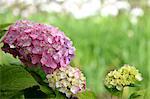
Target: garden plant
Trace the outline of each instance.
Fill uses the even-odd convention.
[[[0,94],[3,99],[12,98],[10,99],[19,98],[24,98],[28,99],[33,98],[42,98],[59,99],[63,99],[67,98],[72,99],[94,99],[96,98],[95,94],[86,87],[86,78],[82,71],[75,66],[70,63],[75,56],[75,48],[71,40],[61,31],[56,27],[50,25],[46,25],[39,23],[34,22],[27,20],[20,20],[16,22],[11,24],[5,24],[1,26],[5,28],[0,31],[4,32],[3,36],[1,40],[1,49],[6,53],[12,54],[16,58],[20,60],[22,64],[12,63],[5,65],[1,65],[0,69],[1,71],[1,92]],[[115,96],[121,99],[128,99],[126,98],[132,99],[137,98],[141,96],[141,94],[139,94],[135,91],[130,94],[129,92],[126,92],[126,95],[124,95],[125,91],[129,91],[128,87],[140,87],[140,83],[143,79],[141,73],[133,66],[125,65],[117,70],[110,71],[106,76],[104,80],[104,85],[106,89],[110,92],[111,99]],[[11,76],[8,79],[7,76]]]
[[[0,0],[0,99],[150,99],[150,0]]]

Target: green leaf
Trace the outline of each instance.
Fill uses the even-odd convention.
[[[135,92],[136,93],[132,93],[129,98],[130,99],[135,99],[140,97],[141,95]]]
[[[139,84],[130,84],[129,87],[141,87],[143,85]]]
[[[7,28],[7,27],[11,25],[13,23],[6,23],[4,24],[0,24],[0,39],[3,35],[4,37],[5,32],[6,34]]]
[[[115,88],[108,88],[106,85],[105,87],[112,95],[116,96],[120,96],[122,93],[123,92],[118,90]]]
[[[93,92],[89,91],[84,91],[86,92],[79,93],[73,96],[72,98],[74,99],[78,98],[76,99],[96,99],[96,96]]]
[[[18,92],[9,99],[25,99],[23,91],[20,91]]]
[[[4,24],[0,24],[0,30],[2,30],[7,27],[11,25],[13,23],[6,23]]]
[[[31,73],[32,77],[34,77],[37,82],[42,85],[45,85],[45,83],[46,82],[42,81],[46,79],[46,75],[42,69],[41,70],[40,66],[36,68],[32,67],[28,68],[30,67],[25,67],[26,70]],[[42,78],[43,75],[45,78]]]
[[[33,86],[38,85],[38,84],[31,75],[31,74],[27,72],[24,68],[20,66],[10,65],[0,65],[0,81],[1,79],[0,84],[0,97],[6,97],[8,98],[13,96],[18,92],[25,89]]]
[[[66,99],[65,94],[58,92],[60,91],[55,90],[55,95],[57,96],[53,99]]]
[[[31,73],[32,77],[34,77],[34,78],[39,84],[40,90],[46,94],[49,96],[47,97],[55,97],[55,94],[53,90],[51,90],[53,89],[49,87],[48,83],[44,82],[44,81],[41,76],[41,75],[45,75],[46,76],[42,70],[41,68],[31,68],[25,67],[26,70]]]
[[[24,90],[24,95],[25,99],[38,99],[36,98],[41,99],[46,99],[47,97],[47,95],[41,91],[39,86],[34,86],[29,88],[28,88]]]
[[[13,90],[0,90],[0,97],[3,99],[7,99],[17,95],[18,93],[19,92],[15,90],[11,91]]]
[[[1,30],[0,28],[0,43],[2,41],[3,37],[5,34],[7,30]]]
[[[48,98],[49,97],[55,97],[55,93],[54,92],[50,87],[42,85],[40,85],[40,90],[46,94]]]
[[[18,95],[20,96],[17,95],[15,96],[14,96],[10,99],[25,99],[24,95]]]

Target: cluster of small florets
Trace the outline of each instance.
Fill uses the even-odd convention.
[[[22,21],[18,21],[14,24],[10,26],[6,35],[4,36],[3,41],[4,45],[2,49],[4,51],[13,54],[14,57],[18,56],[18,57],[25,65],[32,66],[34,65],[35,66],[39,65],[42,66],[42,67],[46,73],[50,73],[56,69],[61,67],[65,67],[69,64],[71,60],[74,55],[75,48],[72,45],[72,43],[69,38],[65,36],[63,32],[62,32],[56,28],[55,27],[42,24],[36,23],[30,21],[24,20],[20,20]]]
[[[70,66],[65,67],[67,68],[60,68],[56,70],[51,74],[49,74],[46,76],[48,80],[49,84],[50,87],[54,89],[58,89],[61,92],[65,94],[66,94],[67,97],[71,97],[72,94],[75,94],[79,92],[85,91],[86,87],[86,79],[82,73],[78,68],[74,68]]]
[[[142,79],[142,77],[138,70],[133,66],[125,65],[124,66],[119,69],[120,70],[115,70],[108,73],[105,79],[105,82],[104,83],[107,88],[115,88],[120,91],[124,88],[122,87],[129,86],[132,84],[134,84],[138,81],[141,81]]]

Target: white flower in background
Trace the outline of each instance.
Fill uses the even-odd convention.
[[[101,2],[98,0],[90,0],[88,1],[84,0],[86,1],[76,0],[69,0],[65,2],[63,6],[65,7],[63,8],[67,10],[66,11],[71,13],[74,17],[78,19],[83,18],[94,15],[100,10],[100,6]]]
[[[71,97],[71,95],[76,94],[79,92],[85,91],[86,87],[86,79],[82,73],[78,68],[74,68],[70,66],[66,67],[68,68],[62,68],[64,67],[55,70],[52,74],[49,74],[45,77],[48,79],[49,85],[50,87],[54,89],[58,89],[58,91],[59,91],[66,94],[67,97]]]
[[[21,12],[21,16],[25,18],[26,18],[33,14],[37,12],[37,10],[35,6],[29,6],[29,7]]]
[[[118,8],[114,5],[106,5],[108,6],[103,6],[105,7],[101,8],[101,15],[104,16],[117,16],[119,12]]]
[[[138,20],[138,18],[144,15],[144,10],[143,12],[142,8],[133,8],[130,13],[131,15],[131,16],[130,20],[132,24],[137,24]]]
[[[34,4],[34,0],[25,0],[25,3],[28,4]]]
[[[118,15],[120,10],[127,10],[127,12],[130,8],[130,6],[129,2],[125,1],[111,0],[108,0],[104,1],[104,2],[102,6],[101,11],[100,11],[102,16],[117,16]]]
[[[118,1],[114,4],[118,9],[123,10],[127,10],[127,12],[130,8],[130,6],[129,2],[125,1]]]
[[[14,16],[18,16],[20,12],[20,9],[18,8],[14,8],[13,10],[13,14]]]
[[[55,2],[49,2],[51,3],[41,4],[40,8],[42,11],[51,12],[55,12],[59,13],[63,10],[62,7],[62,6]]]
[[[78,19],[85,18],[91,16],[93,16],[99,13],[99,11],[102,16],[116,16],[118,15],[120,10],[122,10],[126,11],[130,13],[130,9],[131,11],[131,22],[134,24],[136,24],[138,20],[137,18],[138,16],[142,16],[144,13],[142,9],[140,8],[135,8],[131,10],[132,6],[127,0],[103,0],[103,3],[102,0],[51,0],[53,1],[45,0],[0,0],[0,13],[6,13],[4,12],[8,10],[8,8],[12,7],[12,11],[15,16],[22,15],[20,16],[27,17],[35,13],[37,13],[37,11],[44,11],[48,13],[52,13],[54,12],[58,13],[62,13],[66,12],[72,15],[76,18]],[[147,5],[149,5],[150,7],[150,0],[147,0]],[[20,6],[14,6],[16,2],[17,5],[22,5]],[[32,5],[33,9],[28,8]],[[25,7],[24,9],[20,9],[23,7]],[[19,7],[19,11],[17,10]],[[35,10],[34,8],[36,8],[36,12]],[[60,2],[62,3],[59,3]]]
[[[6,7],[8,7],[12,5],[13,2],[14,4],[15,0],[0,0],[1,3],[4,3]]]
[[[104,4],[106,5],[107,4],[111,4],[117,2],[117,0],[104,0]]]
[[[148,0],[148,6],[150,6],[150,0]]]
[[[131,15],[135,17],[143,16],[144,14],[144,12],[142,8],[133,8],[131,11]]]

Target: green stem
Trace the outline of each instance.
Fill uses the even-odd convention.
[[[111,99],[113,99],[113,95],[111,93]]]
[[[123,92],[124,94],[124,86],[121,93],[121,99],[124,99]]]

